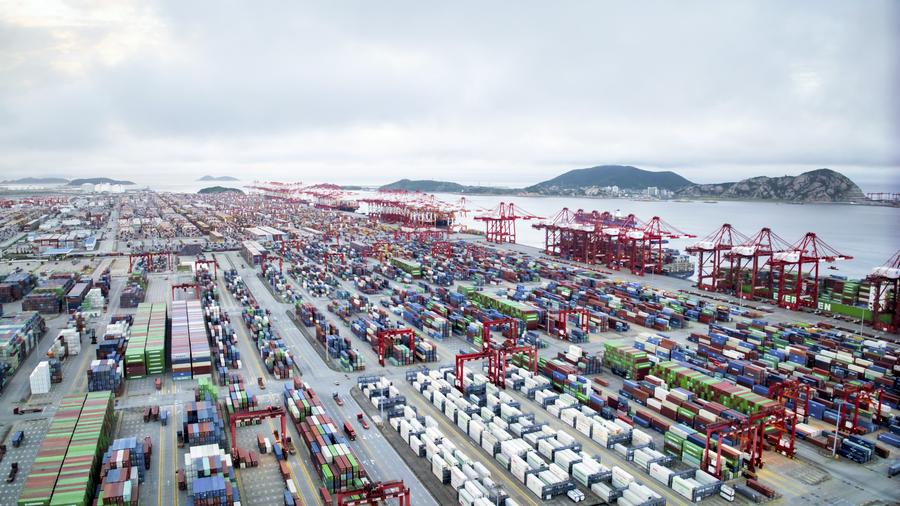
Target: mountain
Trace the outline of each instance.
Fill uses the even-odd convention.
[[[27,177],[18,179],[3,181],[0,184],[10,184],[33,185],[56,184],[66,184],[70,181],[64,178],[48,177]]]
[[[598,193],[599,189],[609,186],[617,186],[621,189],[643,190],[649,187],[656,187],[660,189],[675,190],[694,184],[690,181],[671,171],[657,172],[640,169],[632,166],[609,165],[572,170],[554,178],[526,188],[527,192],[551,195],[560,194],[589,195]]]
[[[239,181],[239,179],[231,176],[216,176],[206,175],[196,180],[199,181]]]
[[[234,193],[245,194],[242,190],[236,188],[232,188],[219,186],[213,186],[200,189],[197,193],[200,194],[209,194],[230,193]]]
[[[803,173],[797,176],[769,177],[755,177],[736,182],[693,185],[675,192],[677,197],[734,199],[735,200],[765,200],[799,202],[864,202],[866,198],[862,191],[852,180],[833,170],[825,168]]]
[[[436,193],[456,193],[479,194],[492,194],[497,195],[518,193],[522,190],[515,189],[479,186],[472,186],[451,182],[431,180],[415,180],[403,179],[380,187],[380,189],[387,190],[397,190],[414,191]]]
[[[90,178],[76,179],[69,181],[68,186],[80,186],[84,184],[94,184],[129,185],[134,185],[135,183],[130,181],[122,180],[115,180],[110,178],[102,177],[96,178]]]

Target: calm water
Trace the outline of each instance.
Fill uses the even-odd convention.
[[[835,262],[838,271],[824,270],[826,274],[839,274],[851,277],[863,277],[874,267],[884,264],[900,247],[900,208],[851,205],[798,205],[774,203],[742,202],[705,203],[701,202],[651,202],[616,199],[590,199],[582,198],[465,196],[471,212],[460,220],[472,228],[484,229],[483,224],[473,220],[479,209],[492,209],[501,201],[514,202],[517,207],[542,217],[551,218],[563,208],[605,211],[619,210],[626,215],[630,213],[645,221],[657,216],[676,228],[701,238],[711,233],[726,222],[748,237],[756,234],[760,228],[767,226],[788,243],[795,243],[807,232],[815,232],[820,238],[843,254],[854,256],[853,260]],[[151,188],[158,191],[195,192],[201,188],[214,185],[243,188],[249,181],[239,182],[192,182],[177,184],[150,184]],[[537,247],[543,247],[544,231],[533,229],[530,221],[518,221],[517,226],[518,242]],[[694,241],[690,239],[673,240],[670,246],[683,249]],[[461,196],[452,194],[437,194],[438,198],[447,202],[457,202]],[[362,196],[372,192],[355,192]]]

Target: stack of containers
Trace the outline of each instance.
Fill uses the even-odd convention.
[[[185,402],[182,427],[184,440],[190,445],[225,445],[225,424],[216,403],[207,401]]]
[[[240,504],[240,496],[231,456],[215,444],[193,446],[184,456],[184,467],[189,499],[192,504],[203,505],[231,506]]]
[[[285,383],[283,394],[284,403],[300,433],[305,444],[310,453],[312,461],[324,485],[330,492],[361,489],[368,482],[364,469],[350,448],[345,437],[340,434],[337,424],[327,415],[316,393],[308,385],[296,390]]]
[[[216,301],[210,301],[204,309],[205,319],[211,345],[216,353],[217,369],[221,377],[225,375],[228,368],[240,369],[240,356],[235,331],[230,322],[227,313],[223,313]]]
[[[774,406],[777,402],[762,396],[745,387],[737,385],[728,381],[717,379],[673,361],[665,361],[656,365],[653,370],[653,375],[663,380],[669,386],[673,388],[682,388],[695,394],[700,398],[707,401],[713,401],[746,414],[750,414]]]
[[[81,306],[81,311],[88,315],[99,316],[105,305],[105,300],[101,288],[91,288],[88,292]]]
[[[8,365],[10,374],[16,371],[35,347],[38,341],[43,335],[46,329],[45,320],[36,312],[24,312],[0,318],[0,363]]]
[[[46,361],[40,361],[29,376],[30,387],[32,395],[39,395],[49,393],[51,385],[51,379],[49,363]]]
[[[267,370],[278,379],[292,378],[294,372],[295,362],[291,354],[283,340],[275,334],[269,323],[268,312],[256,307],[245,307],[242,313],[242,317],[251,335],[255,337],[259,354]]]
[[[147,373],[145,348],[147,340],[148,328],[152,311],[152,305],[148,303],[142,303],[138,305],[137,310],[134,316],[131,333],[125,353],[125,369],[126,375],[129,379],[144,377]]]
[[[184,301],[176,301],[172,302],[171,319],[170,358],[173,380],[187,380],[191,379],[191,345],[189,336],[187,308]]]
[[[67,355],[72,356],[80,354],[81,348],[81,335],[75,328],[67,328],[60,331],[58,338],[64,343],[67,349]]]
[[[117,357],[121,359],[124,355],[125,348],[127,340],[130,334],[130,323],[128,319],[124,319],[107,324],[102,340],[99,341],[96,350],[96,358],[101,359]]]
[[[258,404],[256,396],[248,392],[244,386],[243,382],[238,382],[229,384],[229,394],[226,400],[227,409],[229,413],[233,413],[237,411],[245,411],[252,408],[255,408]]]
[[[105,359],[103,360],[93,360],[87,372],[88,382],[88,390],[92,392],[107,390],[119,393],[123,384],[123,377],[121,364],[115,360],[111,359]]]
[[[623,376],[627,379],[636,380],[640,380],[650,372],[651,364],[646,352],[633,347],[632,344],[622,340],[608,341],[604,343],[604,349],[603,364],[608,367],[614,372]]]
[[[145,350],[145,361],[148,374],[156,375],[165,373],[165,354],[167,311],[166,304],[153,304],[147,330]]]
[[[150,455],[145,454],[143,442],[134,437],[115,439],[103,457],[103,470],[100,475],[104,477],[103,483],[106,483],[109,476],[105,471],[116,470],[128,471],[126,474],[130,474],[133,468],[140,482],[144,482],[145,471],[149,465]]]
[[[80,416],[85,399],[85,394],[71,394],[63,397],[38,451],[24,485],[18,501],[19,506],[41,505],[48,506],[76,425]]]
[[[212,357],[204,321],[203,311],[200,300],[193,300],[191,301],[183,301],[187,315],[191,361],[192,378],[211,377],[212,367]]]
[[[86,395],[76,394],[67,396],[63,399],[39,451],[18,502],[20,506],[33,505],[77,504],[85,505],[90,503],[98,481],[102,454],[108,445],[115,418],[112,397],[109,392],[94,392]]]

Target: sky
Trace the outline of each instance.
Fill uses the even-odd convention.
[[[513,186],[536,183],[567,170],[605,164],[627,164],[653,170],[673,170],[696,182],[722,182],[760,175],[793,175],[823,166],[841,171],[867,191],[900,190],[900,6],[887,0],[718,1],[432,2],[410,1],[360,2],[108,1],[0,0],[0,176],[122,177],[141,182],[227,175],[248,179],[375,184],[406,177]]]

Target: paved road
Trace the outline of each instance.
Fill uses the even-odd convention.
[[[286,342],[297,358],[305,381],[319,393],[326,410],[336,422],[355,419],[355,414],[361,411],[349,394],[349,390],[355,383],[355,377],[360,373],[348,374],[332,371],[323,363],[308,341],[288,318],[285,312],[293,310],[292,306],[277,301],[256,275],[252,268],[237,269],[260,306],[272,310],[273,316],[270,320],[273,328]],[[359,430],[360,437],[351,446],[365,464],[365,468],[374,480],[402,479],[410,489],[413,504],[436,504],[432,497],[418,481],[408,467],[404,465],[392,446],[376,431]],[[339,407],[333,401],[328,392],[337,391],[345,401],[345,406]],[[243,263],[236,253],[227,253],[223,255],[232,256],[234,266]],[[306,301],[312,298],[310,294],[304,293]]]

